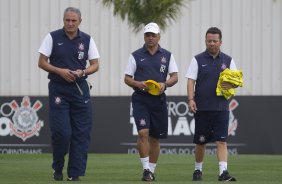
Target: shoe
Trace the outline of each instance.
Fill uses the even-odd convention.
[[[192,181],[201,181],[202,179],[202,172],[199,170],[195,170],[193,174],[193,178]]]
[[[230,175],[228,171],[227,170],[223,171],[223,173],[218,177],[218,181],[236,181],[236,179]]]
[[[80,181],[80,180],[79,176],[75,176],[77,177],[69,177],[68,176],[67,181]]]
[[[63,180],[63,176],[62,172],[60,172],[54,171],[53,173],[53,177],[55,181],[62,181]]]
[[[144,181],[155,181],[155,177],[153,173],[148,169],[144,169],[143,174],[143,176],[141,180]]]

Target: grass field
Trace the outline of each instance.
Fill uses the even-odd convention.
[[[140,181],[141,175],[141,165],[139,161],[138,155],[116,154],[89,154],[89,157],[86,176],[81,178],[83,180],[76,183],[87,184],[95,183],[100,184],[134,184],[145,183]],[[63,183],[70,183],[66,181],[58,182],[53,181],[52,177],[51,160],[51,154],[33,155],[0,155],[0,184],[40,184]],[[232,175],[236,176],[238,183],[247,184],[278,184],[282,183],[282,155],[237,155],[229,157],[229,170]],[[176,184],[189,183],[193,183],[191,180],[194,164],[194,157],[189,155],[160,155],[159,162],[156,171],[156,183]],[[211,184],[218,183],[217,180],[218,169],[216,157],[214,156],[207,155],[205,159],[203,175],[204,181],[195,183],[207,183]],[[64,169],[64,176],[66,176],[66,172]]]

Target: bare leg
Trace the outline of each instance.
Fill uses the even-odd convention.
[[[157,163],[158,157],[159,157],[160,149],[160,143],[159,139],[153,138],[151,136],[149,140],[150,144],[150,149],[149,153],[150,163]]]
[[[216,142],[217,148],[217,156],[219,164],[219,174],[220,176],[223,172],[223,171],[227,170],[227,162],[228,158],[227,143],[225,142],[218,141]]]
[[[205,150],[206,146],[204,145],[196,144],[195,149],[195,161],[199,163],[202,162],[203,162],[205,153]]]
[[[148,164],[152,161],[157,161],[159,152],[159,145],[158,140],[150,138],[149,137],[149,131],[148,129],[144,129],[139,131],[139,135],[138,137],[137,144],[139,152],[141,162],[143,166],[143,174],[142,181],[154,181],[155,179],[155,178],[153,174],[150,170],[150,164]],[[155,147],[157,146],[158,148]],[[157,158],[156,156],[157,154]]]
[[[139,152],[140,158],[144,158],[149,156],[149,146],[150,148],[149,141],[149,130],[147,129],[143,129],[139,131],[138,134],[137,144],[137,148]]]
[[[216,142],[217,148],[217,157],[219,162],[222,161],[227,162],[228,156],[227,148],[227,144],[226,142],[222,142],[218,141]]]
[[[196,144],[195,149],[195,170],[193,174],[193,181],[201,181],[202,179],[202,168],[205,152],[205,150],[206,146],[204,145]]]

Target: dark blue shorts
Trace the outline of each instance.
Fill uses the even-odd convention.
[[[149,134],[150,136],[155,138],[162,139],[167,138],[168,126],[168,113],[166,101],[166,96],[167,95],[163,94],[159,96],[154,96],[146,93],[140,92],[134,92],[132,96],[132,100],[133,116],[134,117],[136,126],[138,131],[142,129],[149,129]]]
[[[229,115],[229,111],[196,111],[198,112],[194,114],[195,120],[195,133],[193,142],[196,144],[205,144],[209,142],[221,141],[226,142],[226,141],[228,134]]]

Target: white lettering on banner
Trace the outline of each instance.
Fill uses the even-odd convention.
[[[195,126],[195,122],[193,113],[190,113],[189,110],[187,102],[181,101],[179,102],[169,101],[167,102],[168,114],[168,135],[171,136],[190,136],[194,135]],[[230,113],[229,122],[228,135],[230,135],[235,136],[235,132],[237,128],[238,124],[237,120],[233,114],[233,110],[237,108],[239,104],[235,99],[232,99],[229,104]],[[133,116],[133,111],[131,103],[130,106],[130,124],[132,124],[132,135],[138,135],[138,134]]]
[[[172,148],[161,148],[160,150],[160,154],[181,155],[194,155],[195,153],[195,148],[180,148],[174,147]],[[205,154],[208,155],[216,155],[216,148],[206,148],[206,150]],[[237,148],[228,148],[228,155],[238,155],[238,151]],[[128,154],[138,154],[138,152],[137,148],[135,148],[131,147],[133,148],[128,148]]]
[[[186,115],[193,117],[193,113],[190,113],[189,110],[187,102],[179,101],[181,102],[168,101],[167,104],[168,112],[168,116],[188,116]],[[133,114],[133,110],[131,102],[130,104],[130,116],[134,115]]]
[[[192,133],[194,134],[194,119],[191,121],[190,126],[186,117],[179,117],[178,122],[177,120],[176,125],[173,131],[171,117],[168,117],[168,135],[173,135],[177,136],[181,135],[185,135],[189,136],[193,134]],[[130,125],[131,123],[133,127],[132,130],[132,135],[138,135],[138,134],[135,122],[133,117],[130,117]]]
[[[187,103],[182,101],[180,102],[167,102],[168,112],[168,135],[171,136],[178,136],[182,135],[186,136],[190,136],[195,133],[194,132],[194,122],[193,114],[189,112]],[[133,116],[133,111],[131,103],[130,106],[130,124],[132,124],[132,135],[138,135],[138,134]],[[191,119],[189,125],[189,119],[188,121],[187,117]],[[177,119],[177,121],[174,120]]]
[[[137,129],[136,126],[134,119],[134,117],[130,117],[130,124],[134,125],[133,126],[132,131],[132,135],[138,135]]]
[[[43,126],[44,125],[43,121],[38,119],[37,112],[43,106],[41,102],[38,100],[31,106],[30,99],[28,96],[24,96],[20,105],[14,100],[9,103],[3,103],[0,108],[0,115],[4,116],[5,117],[0,117],[0,136],[3,136],[14,135],[20,138],[24,141],[29,138],[35,136],[33,135],[39,136],[39,132]],[[5,112],[4,108],[9,108],[9,113]]]
[[[186,117],[179,117],[179,118],[176,124],[175,129],[173,133],[173,135],[182,135],[180,134],[187,135],[191,135],[191,133],[189,125]]]
[[[0,136],[5,136],[9,135],[11,130],[10,129],[9,124],[10,126],[11,121],[10,119],[5,117],[1,117],[0,120]]]
[[[168,116],[188,116],[186,115],[193,117],[193,113],[190,113],[189,111],[188,104],[185,102],[181,101],[177,103],[175,102],[170,102],[172,101],[168,102],[167,101],[168,111]]]
[[[128,150],[128,154],[138,154],[139,153],[137,149],[138,148],[131,148],[129,149]]]
[[[167,141],[162,141],[160,150],[160,154],[166,154],[189,155],[194,155],[195,151],[194,144],[187,143],[188,140],[190,142],[195,132],[195,123],[194,114],[189,112],[187,102],[183,101],[178,102],[172,101],[167,101],[168,115],[168,136],[174,136],[173,138],[175,142]],[[230,113],[229,120],[228,135],[235,136],[235,132],[237,128],[238,123],[233,113],[233,110],[238,107],[239,103],[234,99],[232,99],[229,104]],[[238,147],[246,145],[244,144],[238,143],[228,144],[228,155],[238,155]],[[120,145],[126,146],[128,154],[138,154],[138,150],[136,147],[136,143],[124,142]],[[138,134],[135,123],[134,119],[133,114],[132,104],[130,104],[130,123],[132,126],[132,135],[137,136]],[[216,155],[216,144],[210,144],[212,145],[207,145],[206,150],[206,155]]]
[[[1,149],[0,147],[0,154],[40,154],[44,153],[42,151],[42,149],[17,149],[5,148]]]

